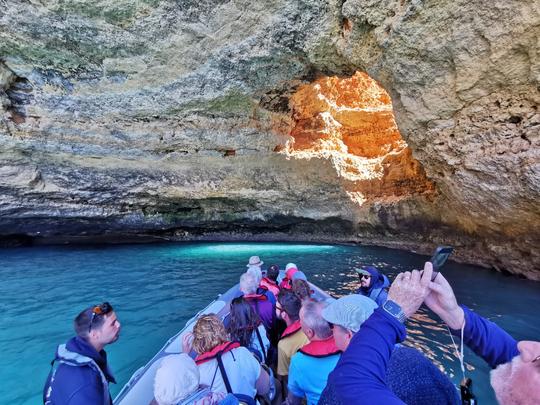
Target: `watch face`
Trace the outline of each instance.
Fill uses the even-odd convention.
[[[390,300],[387,300],[384,305],[384,309],[385,309],[391,314],[397,317],[401,315],[402,311],[399,305],[394,302]]]

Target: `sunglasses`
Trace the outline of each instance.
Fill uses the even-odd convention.
[[[104,303],[97,305],[92,308],[92,316],[89,324],[89,328],[88,332],[90,333],[93,323],[96,318],[96,316],[103,316],[111,312],[112,311],[112,307],[108,302],[104,302]]]
[[[361,274],[360,277],[360,279],[365,279],[363,278],[367,279],[371,278],[371,275],[369,275]]]

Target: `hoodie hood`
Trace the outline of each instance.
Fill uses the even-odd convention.
[[[66,349],[68,350],[90,358],[97,364],[106,377],[109,382],[116,383],[115,379],[110,370],[107,364],[107,355],[104,349],[98,353],[93,346],[89,344],[86,340],[79,336],[75,336],[69,340],[66,344]]]
[[[376,268],[372,266],[368,266],[364,268],[370,273],[371,277],[371,282],[369,287],[362,287],[359,289],[367,295],[375,288],[385,288],[389,286],[389,281],[387,277],[378,272]]]

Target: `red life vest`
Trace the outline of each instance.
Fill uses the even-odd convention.
[[[263,294],[244,294],[243,297],[244,298],[247,300],[266,301],[268,300],[267,296]]]
[[[285,289],[288,290],[292,289],[291,280],[286,277],[284,278],[283,278],[279,285],[280,290],[281,289]]]
[[[199,365],[206,362],[216,358],[220,353],[221,355],[238,347],[240,347],[240,343],[236,342],[232,342],[228,341],[217,346],[212,350],[199,355],[195,359],[196,364]]]
[[[301,329],[301,327],[300,320],[297,320],[292,324],[287,327],[282,334],[280,338],[281,339],[285,338],[292,335]]]
[[[294,274],[299,270],[295,267],[290,267],[286,272],[285,276],[282,280],[279,286],[281,288],[287,289],[291,289],[292,287],[292,281]]]
[[[312,357],[318,357],[316,358],[326,357],[341,353],[341,351],[336,347],[333,335],[327,339],[316,341],[312,341],[299,349],[299,352]]]
[[[262,279],[260,283],[260,287],[269,291],[276,297],[279,293],[279,288],[277,284],[273,281],[266,277]]]

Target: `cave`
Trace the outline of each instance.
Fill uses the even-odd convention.
[[[276,238],[361,242],[397,247],[428,253],[436,242],[458,246],[459,260],[539,279],[539,148],[538,79],[533,50],[537,49],[537,18],[526,1],[478,15],[475,5],[440,2],[434,5],[406,2],[379,4],[300,2],[258,2],[246,7],[236,2],[194,3],[184,7],[169,0],[115,3],[68,1],[58,4],[7,2],[0,46],[0,198],[0,235],[46,239],[106,235],[128,228],[131,236],[150,233],[174,237],[186,228],[209,237],[215,229],[239,230],[238,239],[266,232]],[[191,201],[202,210],[189,210]]]

